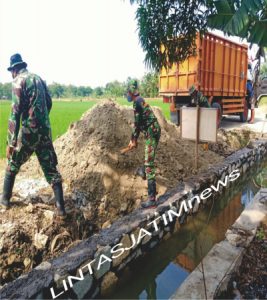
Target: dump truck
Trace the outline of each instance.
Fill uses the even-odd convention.
[[[180,110],[182,106],[190,106],[191,98],[189,92],[190,87],[194,85],[196,89],[206,96],[211,107],[217,108],[218,114],[218,126],[223,115],[238,115],[241,122],[246,122],[248,117],[248,103],[246,99],[247,91],[246,86],[247,80],[248,58],[248,45],[237,43],[223,37],[218,36],[212,33],[207,33],[202,36],[197,35],[196,42],[196,55],[190,57],[181,63],[175,63],[170,67],[161,69],[159,77],[159,93],[165,103],[170,103],[170,113],[171,121],[179,125],[180,119]]]

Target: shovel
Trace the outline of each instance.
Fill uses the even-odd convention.
[[[120,152],[122,154],[124,154],[132,150],[129,146],[128,147],[121,149]]]

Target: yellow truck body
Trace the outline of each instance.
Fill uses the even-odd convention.
[[[171,115],[179,112],[180,107],[188,103],[190,99],[189,88],[193,85],[207,97],[211,106],[219,108],[221,115],[236,114],[240,115],[241,121],[246,121],[248,110],[246,98],[247,69],[248,67],[248,48],[246,45],[237,43],[211,33],[206,33],[203,37],[197,36],[196,43],[197,48],[196,52],[196,56],[192,56],[181,63],[176,63],[167,69],[162,67],[159,78],[159,94],[163,96],[164,102],[171,102]]]

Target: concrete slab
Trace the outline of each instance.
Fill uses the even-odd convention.
[[[215,245],[204,259],[203,262],[203,267],[205,276],[206,286],[206,296],[205,295],[205,291],[202,268],[200,263],[198,266],[188,277],[171,298],[172,299],[204,299],[207,297],[207,299],[211,299],[214,297],[214,293],[217,288],[219,282],[223,281],[223,278],[235,263],[235,262],[245,249],[241,247],[237,248],[225,241],[220,243]]]

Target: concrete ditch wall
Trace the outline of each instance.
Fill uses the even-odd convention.
[[[0,299],[24,299],[33,298],[37,299],[66,298],[67,293],[72,299],[93,298],[100,293],[105,297],[115,287],[118,280],[118,273],[135,260],[153,249],[162,240],[179,230],[180,224],[186,221],[187,216],[196,213],[201,206],[211,199],[203,200],[200,204],[196,201],[192,202],[192,208],[187,211],[182,210],[181,204],[190,199],[195,195],[200,194],[211,185],[216,185],[219,180],[223,180],[234,170],[239,169],[240,173],[244,174],[256,163],[266,158],[267,150],[267,140],[257,140],[250,143],[247,148],[242,149],[225,159],[223,163],[211,166],[207,171],[189,178],[179,185],[159,198],[160,205],[154,209],[143,210],[139,209],[113,223],[110,227],[105,229],[80,243],[59,257],[41,264],[25,275],[2,287],[0,291]],[[124,250],[119,257],[114,258],[114,250],[119,243]],[[167,213],[170,209],[174,212],[182,212],[180,216],[175,218],[172,213],[172,223]],[[226,188],[222,188],[212,197],[217,197]],[[155,225],[158,230],[152,230]],[[133,244],[133,236],[136,242]]]
[[[216,299],[218,295],[227,290],[228,285],[232,275],[240,266],[246,248],[251,242],[255,236],[257,228],[267,214],[267,201],[263,202],[262,199],[267,197],[267,189],[261,189],[255,196],[253,200],[244,210],[236,221],[227,231],[225,240],[222,241],[213,246],[213,247],[205,257],[202,262],[205,276],[206,286],[206,290],[205,290],[203,278],[203,273],[201,264],[192,272],[171,297],[170,299]]]

